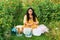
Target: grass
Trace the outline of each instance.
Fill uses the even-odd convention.
[[[36,37],[38,36],[33,36],[30,38],[25,37],[24,35],[19,37],[15,36],[11,36],[11,40],[48,40],[50,38],[44,34],[40,35],[42,36]]]

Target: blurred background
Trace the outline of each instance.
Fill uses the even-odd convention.
[[[60,0],[0,0],[0,40],[60,40]],[[39,21],[39,24],[45,24],[49,29],[49,33],[42,34],[41,36],[37,37],[33,36],[32,38],[27,38],[23,35],[22,37],[18,37],[14,35],[15,36],[11,35],[11,28],[17,25],[23,25],[23,20],[25,13],[26,15],[26,10],[30,7],[32,7],[34,9]]]

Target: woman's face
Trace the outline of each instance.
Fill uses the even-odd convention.
[[[29,15],[32,15],[33,12],[32,9],[29,9],[28,11]]]

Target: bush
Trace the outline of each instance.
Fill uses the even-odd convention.
[[[53,4],[53,3],[49,1],[47,2],[46,0],[45,2],[41,2],[38,6],[40,11],[39,15],[39,19],[41,23],[47,24],[52,21],[59,21],[60,20],[59,16],[60,18],[60,10],[59,12],[60,8],[60,4]]]
[[[22,9],[22,5],[20,1],[21,0],[17,1],[19,0],[12,0],[14,1],[10,0],[9,1],[7,0],[3,1],[1,1],[0,4],[0,37],[5,38],[3,39],[8,39],[8,35],[9,37],[11,33],[10,33],[12,25],[13,26],[19,24],[20,20],[20,17],[19,17],[21,13]],[[17,15],[17,16],[16,17],[16,15]],[[17,22],[18,22],[18,23],[17,24]],[[2,40],[2,39],[1,38],[1,40]]]

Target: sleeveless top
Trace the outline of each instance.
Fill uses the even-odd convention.
[[[37,27],[39,25],[33,24],[31,23],[34,23],[33,19],[29,19],[29,21],[27,21],[27,16],[25,14],[23,22],[24,23],[23,27],[25,27],[29,28],[29,26],[25,24],[26,22],[33,25],[30,26],[31,29],[32,27],[32,29]],[[35,21],[39,23],[37,19],[38,18],[34,18],[37,20]]]

